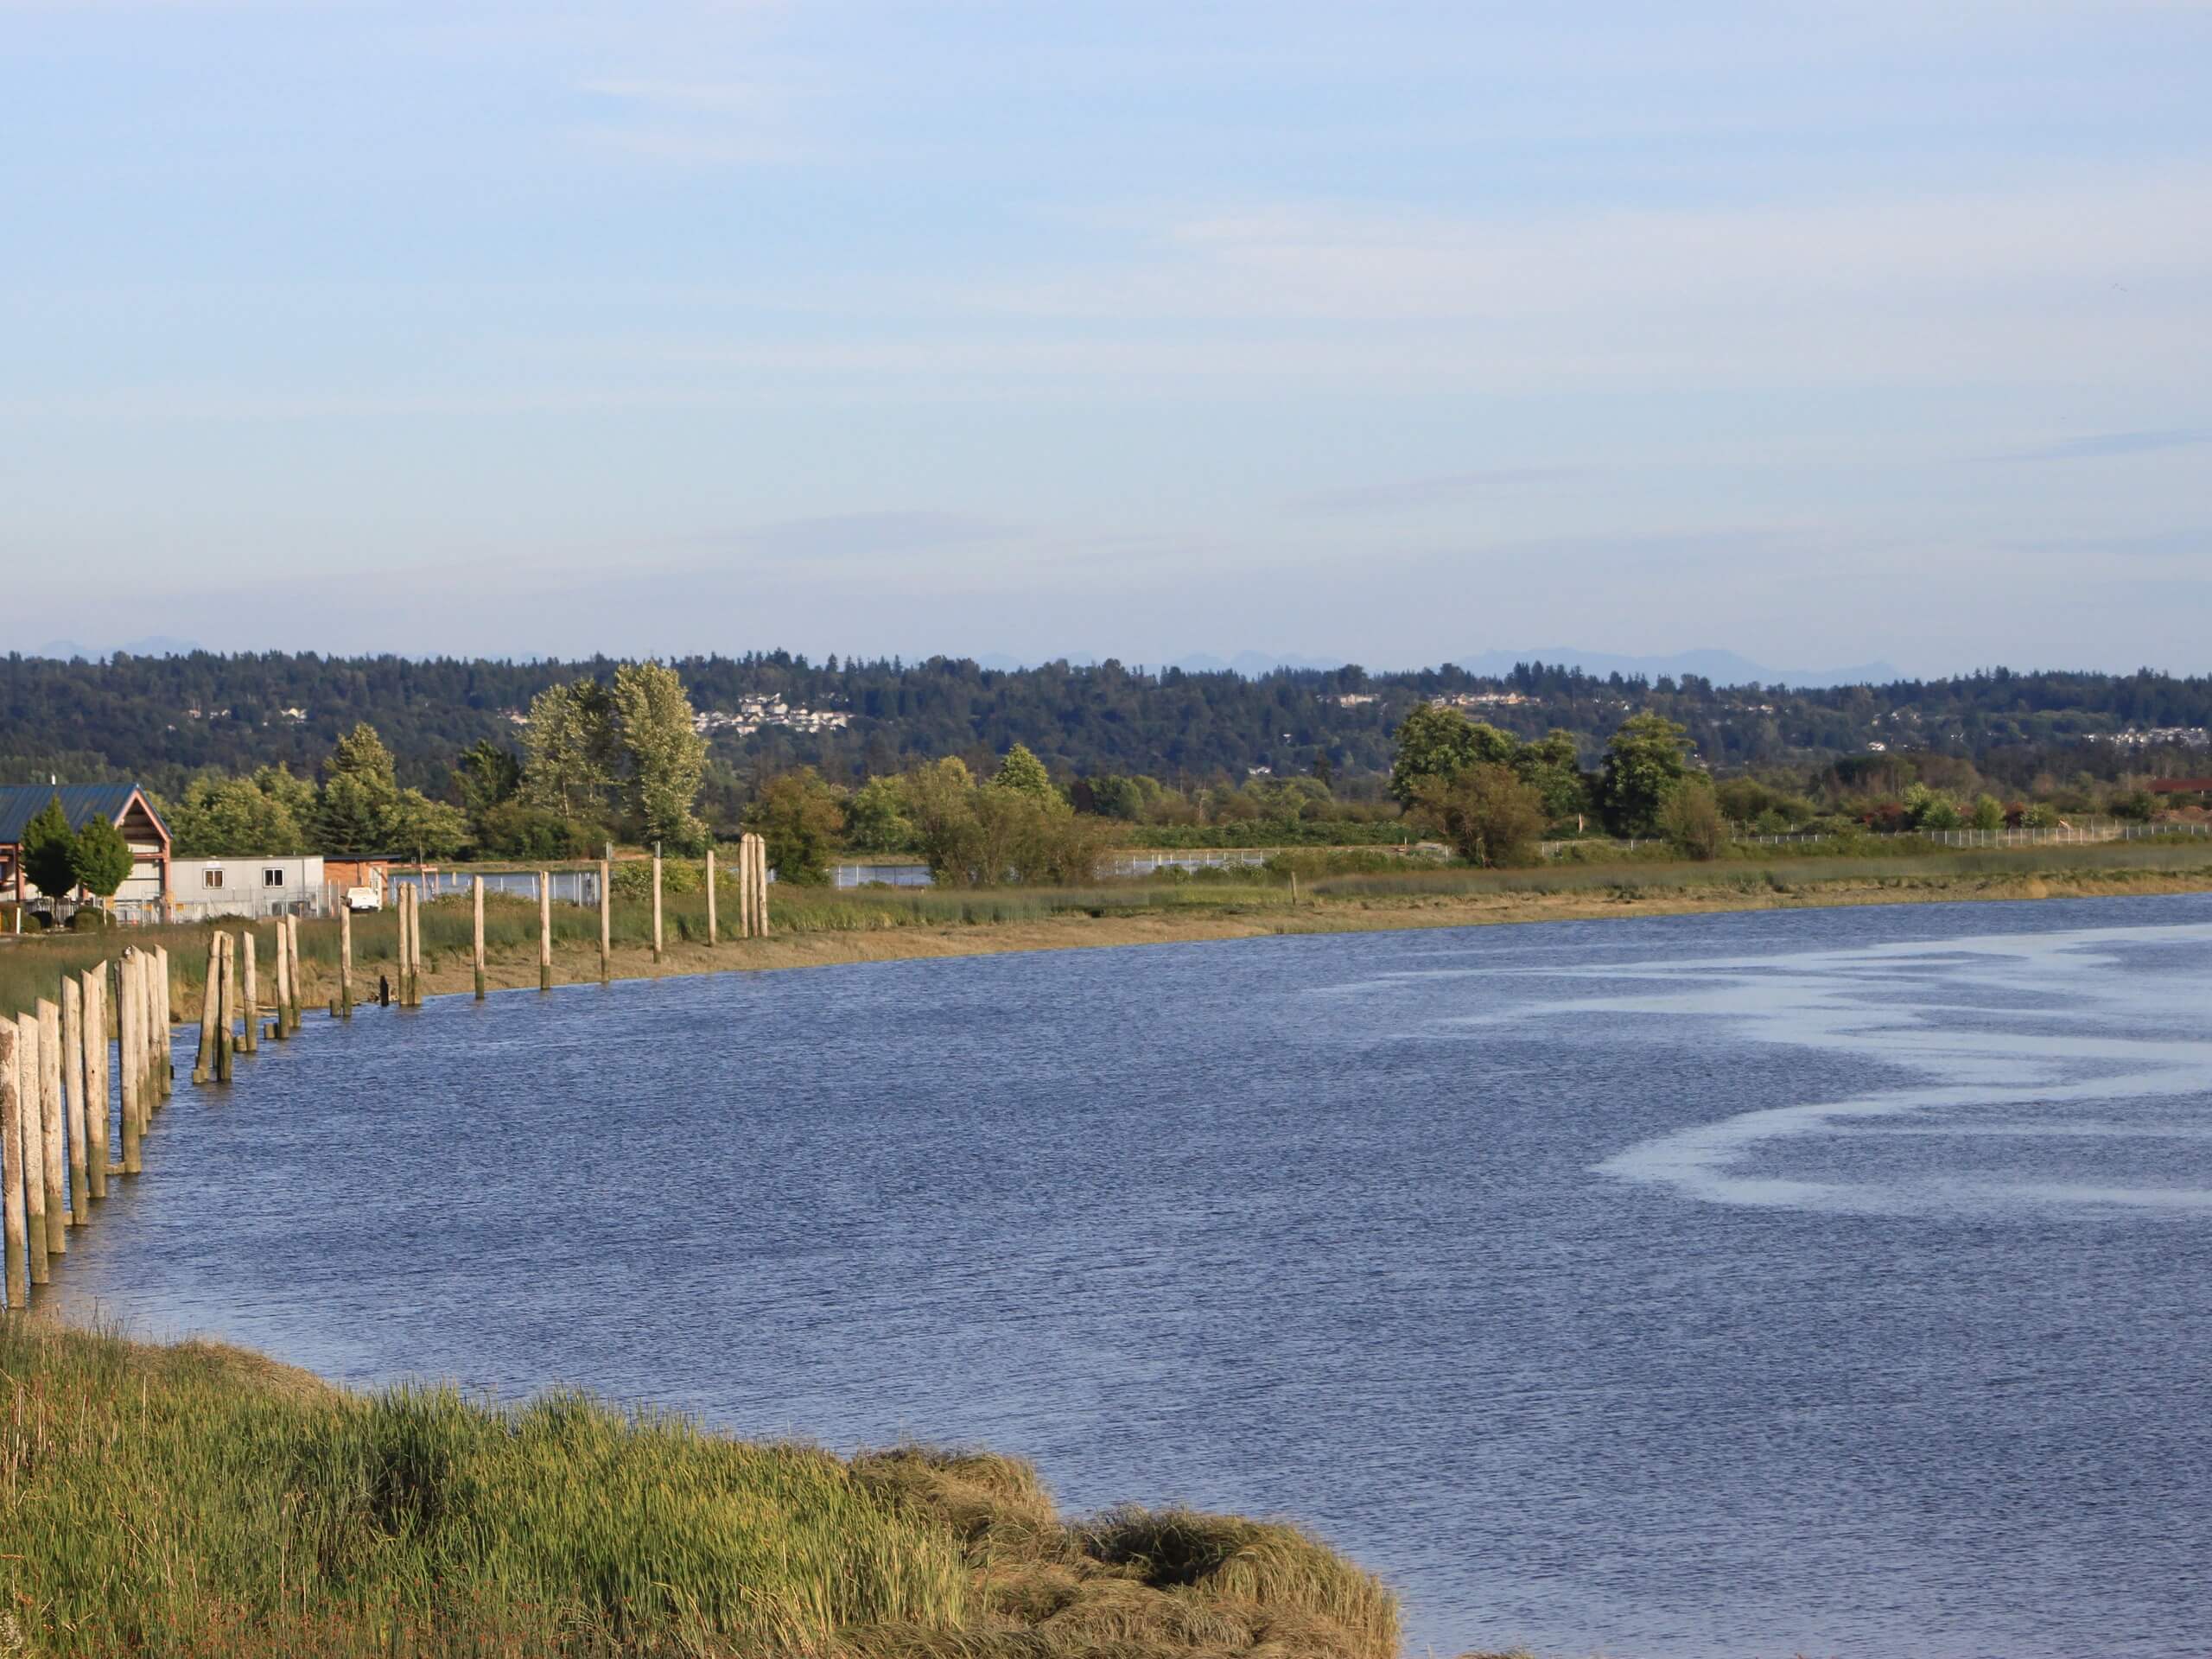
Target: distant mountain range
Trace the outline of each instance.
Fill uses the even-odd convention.
[[[72,640],[50,640],[41,645],[33,655],[60,661],[81,658],[94,662],[118,652],[135,657],[187,656],[202,648],[198,642],[163,636],[151,636],[123,643],[119,645],[93,649]]]

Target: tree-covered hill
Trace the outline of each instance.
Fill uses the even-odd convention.
[[[994,755],[1022,742],[1058,774],[1147,773],[1167,781],[1312,771],[1320,758],[1340,781],[1389,771],[1394,728],[1416,702],[1450,696],[1478,717],[1526,738],[1567,729],[1589,760],[1630,713],[1655,712],[1682,722],[1708,766],[1797,765],[1876,753],[1872,746],[1970,754],[1988,771],[2047,764],[2050,750],[2081,746],[2069,763],[2097,771],[2212,769],[2183,743],[2124,749],[2086,739],[2212,727],[2212,678],[1997,671],[1951,679],[1813,690],[1718,686],[1694,676],[1647,682],[1530,664],[1493,679],[1449,668],[1406,672],[1288,670],[1261,677],[1058,663],[1018,671],[987,670],[968,660],[822,662],[779,652],[675,662],[695,707],[711,720],[711,753],[723,778],[753,778],[807,763],[844,782],[942,754]],[[92,662],[13,657],[0,662],[0,783],[133,777],[168,789],[203,767],[242,771],[275,762],[309,774],[356,721],[372,723],[394,753],[400,782],[443,795],[455,756],[481,738],[513,747],[519,717],[539,691],[584,674],[611,681],[617,664],[196,653]]]

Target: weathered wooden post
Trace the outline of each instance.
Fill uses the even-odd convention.
[[[394,885],[390,888],[396,932],[396,949],[394,975],[396,992],[399,1006],[407,1007],[408,962],[408,938],[406,919],[408,889],[404,886]]]
[[[218,998],[214,1076],[219,1084],[228,1084],[233,1080],[235,1004],[236,1001],[236,939],[227,932],[221,934],[218,962],[219,985]]]
[[[296,1033],[300,1027],[303,995],[303,973],[298,943],[298,918],[289,914],[280,918],[280,932],[288,963],[287,985],[289,993],[283,1016],[290,1031]]]
[[[663,928],[663,862],[660,842],[655,842],[652,857],[652,960],[658,964],[663,959],[664,941]]]
[[[155,1076],[154,1104],[163,1104],[173,1089],[173,1070],[171,1045],[172,1007],[168,955],[166,946],[154,946],[150,988],[153,997],[153,1022],[149,1035]]]
[[[755,935],[752,881],[752,836],[748,834],[741,836],[739,846],[738,880],[739,893],[739,931],[741,938],[750,939]]]
[[[410,1001],[413,1006],[421,1007],[423,998],[423,958],[422,938],[422,910],[424,894],[419,885],[410,898],[408,915],[410,963]]]
[[[49,1255],[67,1254],[68,1225],[67,1158],[59,1007],[42,998],[35,1008],[40,1034],[41,1099],[48,1246]]]
[[[108,1054],[107,964],[104,963],[83,971],[81,977],[84,1013],[83,1058],[86,1086],[87,1176],[92,1197],[103,1200],[106,1198],[110,1138],[110,1104]]]
[[[599,868],[600,976],[602,986],[611,982],[611,859],[602,858]]]
[[[339,908],[340,934],[340,981],[339,1006],[341,1019],[350,1020],[353,1007],[353,983],[352,907],[341,899]]]
[[[88,1078],[85,1039],[86,988],[79,976],[65,976],[62,984],[61,1038],[67,1107],[72,1224],[82,1225],[88,1220],[91,1192],[88,1159],[89,1112],[86,1092]]]
[[[287,1016],[291,1000],[289,980],[289,957],[281,918],[276,931],[273,957],[275,984],[275,1017],[267,1033],[278,1041],[288,1039],[290,1033]]]
[[[219,963],[221,932],[210,931],[196,1053],[191,1077],[195,1087],[207,1084],[212,1074],[215,1041],[215,1027],[219,1002]]]
[[[474,999],[481,1002],[486,998],[485,915],[485,885],[483,876],[479,873],[472,877],[473,924],[473,967]]]
[[[769,893],[769,874],[764,838],[756,835],[754,839],[754,866],[757,899],[756,913],[759,937],[766,938],[770,931],[768,896]]]
[[[13,1022],[0,1020],[0,1257],[4,1262],[4,1288],[9,1311],[18,1313],[29,1306],[29,1294],[26,1189],[22,1177],[24,1154],[16,1033]]]
[[[550,992],[552,986],[550,872],[542,869],[538,876],[539,925],[539,974],[541,992]]]
[[[254,930],[249,925],[241,934],[242,963],[240,977],[239,999],[243,1019],[241,1046],[249,1054],[257,1052],[259,1040],[258,1022],[257,940]]]
[[[116,992],[118,1020],[117,1065],[120,1084],[120,1121],[123,1147],[122,1173],[134,1175],[141,1172],[141,1103],[145,1055],[140,985],[143,977],[138,953],[133,948],[118,958]]]
[[[17,1036],[16,1077],[22,1126],[22,1159],[10,1173],[10,1182],[21,1184],[24,1193],[30,1282],[35,1286],[48,1283],[44,1140],[41,1090],[38,1021],[33,1014],[19,1014],[14,1022]]]

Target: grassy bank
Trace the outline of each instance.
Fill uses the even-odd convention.
[[[671,1417],[629,1414],[569,1394],[500,1411],[435,1389],[356,1395],[238,1351],[198,1344],[156,1348],[0,1315],[0,1654],[256,1656],[791,1656],[793,1659],[1151,1659],[1151,1656],[1268,1656],[1269,1659],[1394,1659],[1399,1642],[1395,1602],[1378,1582],[1294,1527],[1192,1513],[1122,1510],[1080,1522],[1062,1518],[1027,1464],[997,1456],[901,1450],[843,1459],[807,1446],[734,1440]]]
[[[1319,864],[1301,873],[1229,870],[1065,888],[772,890],[771,939],[707,946],[704,896],[674,893],[665,899],[665,960],[652,961],[650,903],[620,899],[613,906],[613,973],[626,977],[1305,932],[1350,931],[1774,908],[2212,891],[2212,846],[2137,842],[2015,849],[1686,862],[1564,863],[1508,872],[1432,867],[1332,874]],[[58,935],[0,944],[0,1014],[52,995],[60,974],[121,948],[98,937]],[[537,920],[535,901],[493,896],[486,900],[490,982],[498,988],[536,985]],[[467,900],[454,898],[424,906],[425,987],[433,993],[468,989],[471,916]],[[208,930],[199,926],[124,931],[113,939],[160,938],[171,950],[174,1008],[181,1019],[196,1012]],[[597,912],[555,906],[556,978],[563,984],[597,979]],[[356,995],[370,995],[396,961],[396,918],[385,913],[355,919]],[[326,1001],[335,989],[336,924],[310,921],[301,929],[308,1002]],[[260,924],[264,963],[273,947],[274,928]]]

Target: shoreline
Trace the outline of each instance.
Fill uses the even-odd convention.
[[[671,941],[658,963],[646,948],[618,944],[612,956],[612,979],[651,979],[1034,952],[1307,935],[1361,933],[1767,911],[1944,903],[1996,903],[2071,898],[2175,896],[2212,892],[2212,869],[2194,875],[2144,872],[2036,872],[2019,874],[1848,878],[1761,889],[1681,887],[1637,892],[1515,893],[1346,899],[1319,897],[1301,905],[1068,916],[1017,922],[912,925],[844,931],[796,931],[709,947],[696,942]],[[473,995],[474,974],[465,952],[429,951],[423,976],[425,996]],[[494,950],[487,953],[486,989],[537,989],[536,953]],[[596,947],[556,942],[555,988],[599,982]],[[311,1007],[326,1003],[335,990],[325,965],[310,959],[305,966]],[[357,968],[356,1000],[374,1004],[363,992]]]

